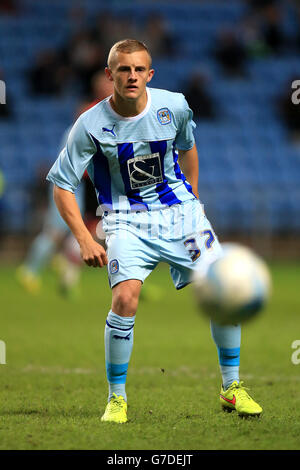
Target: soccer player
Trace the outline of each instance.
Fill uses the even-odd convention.
[[[112,295],[112,304],[106,320],[105,331],[105,355],[107,378],[109,386],[108,403],[101,420],[110,422],[123,423],[127,421],[127,398],[125,388],[128,365],[132,350],[135,319],[141,288],[145,279],[160,261],[168,262],[175,288],[180,289],[190,283],[193,270],[204,269],[221,255],[221,247],[198,199],[198,157],[193,132],[192,112],[182,94],[147,87],[153,76],[150,53],[145,45],[137,40],[127,39],[113,45],[109,53],[106,74],[114,86],[113,94],[80,116],[70,133],[67,144],[46,177],[54,183],[54,198],[61,214],[78,241],[83,259],[87,265],[94,267],[108,266],[108,274]],[[249,397],[239,378],[240,326],[221,326],[211,323],[212,335],[218,350],[222,379],[220,399],[224,407],[236,409],[240,414],[259,415],[263,409]],[[93,239],[84,224],[73,194],[86,168],[94,184],[98,200],[104,212],[103,227],[106,234],[107,251]]]

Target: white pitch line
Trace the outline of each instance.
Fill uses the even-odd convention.
[[[180,366],[179,368],[173,369],[154,367],[142,367],[140,368],[130,367],[128,371],[132,374],[141,375],[156,375],[163,374],[176,377],[181,376],[186,376],[197,379],[209,378],[212,379],[219,377],[219,374],[202,370],[197,371],[187,366]],[[58,374],[62,375],[79,374],[87,375],[96,374],[103,374],[104,369],[69,368],[65,368],[60,366],[36,366],[30,364],[20,370],[24,373],[38,372],[44,374]],[[241,380],[258,380],[272,382],[280,382],[287,381],[300,382],[300,375],[283,376],[267,375],[262,376],[253,374],[241,374]]]

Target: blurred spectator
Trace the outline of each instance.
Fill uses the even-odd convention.
[[[91,82],[91,94],[90,101],[93,102],[98,102],[111,95],[112,95],[113,91],[113,84],[106,76],[104,71],[99,71],[92,77]]]
[[[83,5],[75,3],[73,4],[68,12],[68,23],[70,34],[74,34],[86,28],[88,20],[87,15],[88,17],[87,12]]]
[[[29,74],[31,89],[34,94],[43,94],[54,95],[62,93],[63,90],[69,77],[69,72],[67,67],[63,65],[58,54],[53,50],[44,50],[39,55],[33,68]]]
[[[287,45],[287,39],[284,34],[282,24],[282,16],[281,5],[275,1],[270,0],[262,2],[248,2],[252,8],[250,12],[241,24],[241,33],[248,51],[251,55],[258,56],[265,56],[271,54],[276,54],[280,53],[285,45]]]
[[[66,49],[65,54],[66,60],[78,79],[82,88],[83,93],[88,93],[90,88],[90,82],[91,78],[96,72],[104,67],[106,59],[104,49],[100,42],[94,40],[90,31],[86,30],[74,35]]]
[[[300,142],[300,104],[294,104],[291,97],[292,93],[291,84],[295,77],[293,77],[286,83],[283,95],[279,98],[278,102],[279,112],[286,126],[289,131],[291,139]]]
[[[194,118],[199,119],[211,119],[216,118],[216,113],[214,104],[211,97],[207,91],[207,87],[208,79],[203,72],[199,71],[195,71],[191,76],[189,81],[186,86],[183,92],[189,105],[193,112]]]
[[[104,10],[99,14],[97,18],[93,29],[92,30],[92,38],[96,41],[101,44],[105,52],[105,57],[107,57],[109,51],[113,43],[125,38],[136,37],[137,33],[137,29],[133,22],[131,18],[125,16],[121,18],[114,16],[111,12]]]
[[[266,44],[270,49],[274,53],[280,53],[282,49],[285,44],[285,39],[284,34],[282,28],[282,15],[280,7],[276,4],[272,4],[268,6],[263,10],[262,35],[264,40]]]
[[[17,13],[17,8],[15,0],[0,0],[0,14],[13,14]]]
[[[297,29],[295,41],[296,48],[297,52],[300,52],[300,3],[297,4],[295,11],[295,16],[297,24]]]
[[[151,53],[154,58],[165,57],[171,57],[175,55],[176,51],[176,43],[175,39],[168,29],[164,20],[159,14],[155,14],[148,17],[145,27],[144,31],[139,34],[139,39],[143,41],[147,46],[151,52]]]
[[[217,41],[216,48],[215,52],[216,58],[222,67],[225,74],[231,77],[242,77],[246,76],[246,71],[245,67],[247,59],[247,53],[243,43],[238,39],[236,34],[232,30],[224,29],[219,34]]]
[[[259,20],[258,16],[250,15],[241,22],[240,27],[241,36],[246,49],[249,56],[257,58],[267,56],[270,52],[265,43],[261,34]]]
[[[94,26],[91,31],[91,36],[93,40],[98,42],[102,44],[106,52],[111,46],[111,37],[115,37],[117,32],[118,26],[117,22],[113,16],[110,11],[102,11],[97,17]]]
[[[0,119],[8,119],[12,118],[13,115],[11,107],[7,103],[5,104],[0,104]],[[7,98],[7,102],[10,102],[10,98],[8,96]]]
[[[262,9],[269,6],[277,3],[277,0],[247,0],[247,2],[255,11],[255,9],[260,11]]]
[[[90,90],[86,97],[82,99],[81,105],[78,109],[78,113],[82,113],[98,103],[113,93],[113,87],[112,82],[110,82],[106,76],[104,71],[99,71],[92,77],[90,86]]]

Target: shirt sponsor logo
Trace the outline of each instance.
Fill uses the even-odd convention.
[[[119,270],[119,263],[117,259],[113,259],[115,260],[111,260],[109,266],[110,273],[113,274],[117,273]]]
[[[135,157],[127,161],[128,172],[129,176],[131,189],[135,189],[163,182],[160,158],[159,153],[155,153],[148,155]]]
[[[171,123],[171,113],[168,108],[161,108],[161,109],[157,111],[157,115],[158,121],[159,121],[161,125],[165,125]]]

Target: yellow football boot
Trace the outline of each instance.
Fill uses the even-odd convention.
[[[102,417],[101,416],[101,421],[108,422],[120,423],[124,423],[127,422],[127,404],[122,395],[118,396],[114,393],[113,392],[113,396],[110,400],[107,405],[104,413]]]
[[[243,382],[238,383],[237,381],[234,381],[228,389],[225,391],[221,385],[220,401],[223,408],[229,411],[232,410],[236,410],[240,416],[258,416],[262,413],[262,409],[248,394],[245,387],[242,386]]]
[[[16,273],[16,277],[21,286],[28,292],[31,294],[36,294],[40,291],[41,283],[39,278],[33,273],[24,266],[21,266],[17,269]]]

